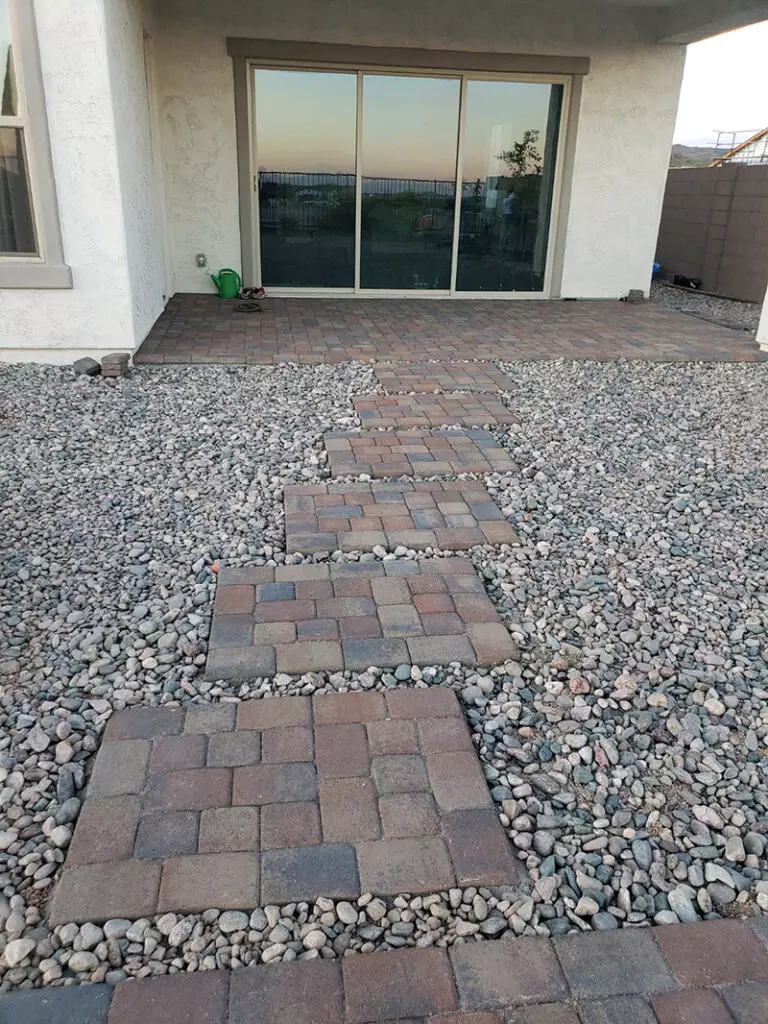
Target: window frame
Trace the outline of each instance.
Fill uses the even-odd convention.
[[[5,0],[8,4],[11,42],[18,98],[18,113],[13,117],[0,115],[0,127],[21,128],[23,135],[23,147],[37,243],[37,254],[0,255],[0,289],[21,288],[72,289],[72,273],[64,258],[44,91],[33,0]]]

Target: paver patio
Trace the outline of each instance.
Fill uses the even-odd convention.
[[[354,399],[353,406],[361,420],[364,429],[426,427],[451,426],[476,426],[509,424],[517,421],[517,417],[497,399],[483,395],[450,393],[437,395],[400,395],[394,396],[373,394]]]
[[[517,389],[514,381],[491,363],[485,362],[416,362],[412,363],[376,364],[374,371],[375,377],[382,388],[389,393],[400,393],[471,392],[488,393],[508,392]]]
[[[768,951],[762,947],[755,925],[726,920],[707,922],[694,928],[686,925],[572,936],[561,939],[523,938],[490,942],[459,942],[449,949],[427,948],[368,953],[331,960],[253,966],[232,971],[218,970],[125,981],[113,989],[105,985],[41,989],[0,995],[0,1024],[407,1024],[764,1024],[768,1018]],[[719,950],[717,975],[703,982],[692,982],[667,952],[690,932],[692,954],[700,941],[703,956],[711,947]],[[607,975],[600,960],[620,936],[623,959],[620,967]]]
[[[144,708],[117,712],[109,722],[50,913],[52,923],[143,917],[158,912],[195,912],[208,908],[241,909],[326,897],[357,897],[363,892],[385,895],[434,892],[454,886],[515,884],[519,879],[517,863],[499,821],[455,693],[436,687],[380,693],[355,693],[257,700],[187,708]]]
[[[621,359],[754,361],[763,358],[753,337],[650,304],[630,304],[613,301],[571,301],[467,300],[433,301],[363,298],[268,298],[262,302],[262,312],[236,312],[237,303],[212,295],[177,294],[172,298],[135,356],[136,363],[173,364],[181,363],[270,364],[282,362],[329,363],[354,360],[377,361],[564,359]]]
[[[401,664],[427,665],[455,661],[470,665],[499,664],[518,653],[470,560],[462,558],[435,558],[421,561],[409,560],[339,563],[221,570],[215,600],[206,673],[210,679],[267,676],[276,672],[299,673],[314,671],[366,670],[371,665],[395,667]]]
[[[514,469],[514,463],[509,453],[499,445],[489,432],[477,428],[447,430],[421,430],[339,431],[325,434],[323,440],[327,451],[332,476],[360,475],[365,474],[379,479],[406,476],[428,477],[433,476],[455,476],[468,473],[485,474],[493,472],[506,472]]]
[[[445,550],[463,550],[478,544],[516,543],[519,538],[481,482],[467,480],[436,482],[418,481],[333,483],[328,485],[287,485],[285,490],[286,550],[291,553],[368,550],[378,545],[393,550],[399,545],[416,550],[429,546]]]

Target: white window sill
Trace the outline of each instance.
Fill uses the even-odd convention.
[[[0,257],[0,289],[71,289],[73,285],[71,268],[63,264],[56,264],[25,260],[9,259]]]

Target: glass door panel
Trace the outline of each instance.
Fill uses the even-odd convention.
[[[459,79],[365,74],[363,80],[361,162],[362,169],[360,287],[366,289],[446,289],[450,287],[455,198],[460,92]]]
[[[552,84],[469,80],[466,86],[464,125],[461,209],[456,289],[462,291],[542,291],[543,287],[563,86]]]
[[[354,287],[357,88],[357,74],[298,71],[255,70],[255,139],[258,192],[262,283],[267,286],[350,288]]]

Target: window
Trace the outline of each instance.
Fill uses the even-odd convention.
[[[46,114],[32,0],[0,0],[0,288],[50,288],[71,287],[71,272],[64,264],[48,136]]]

